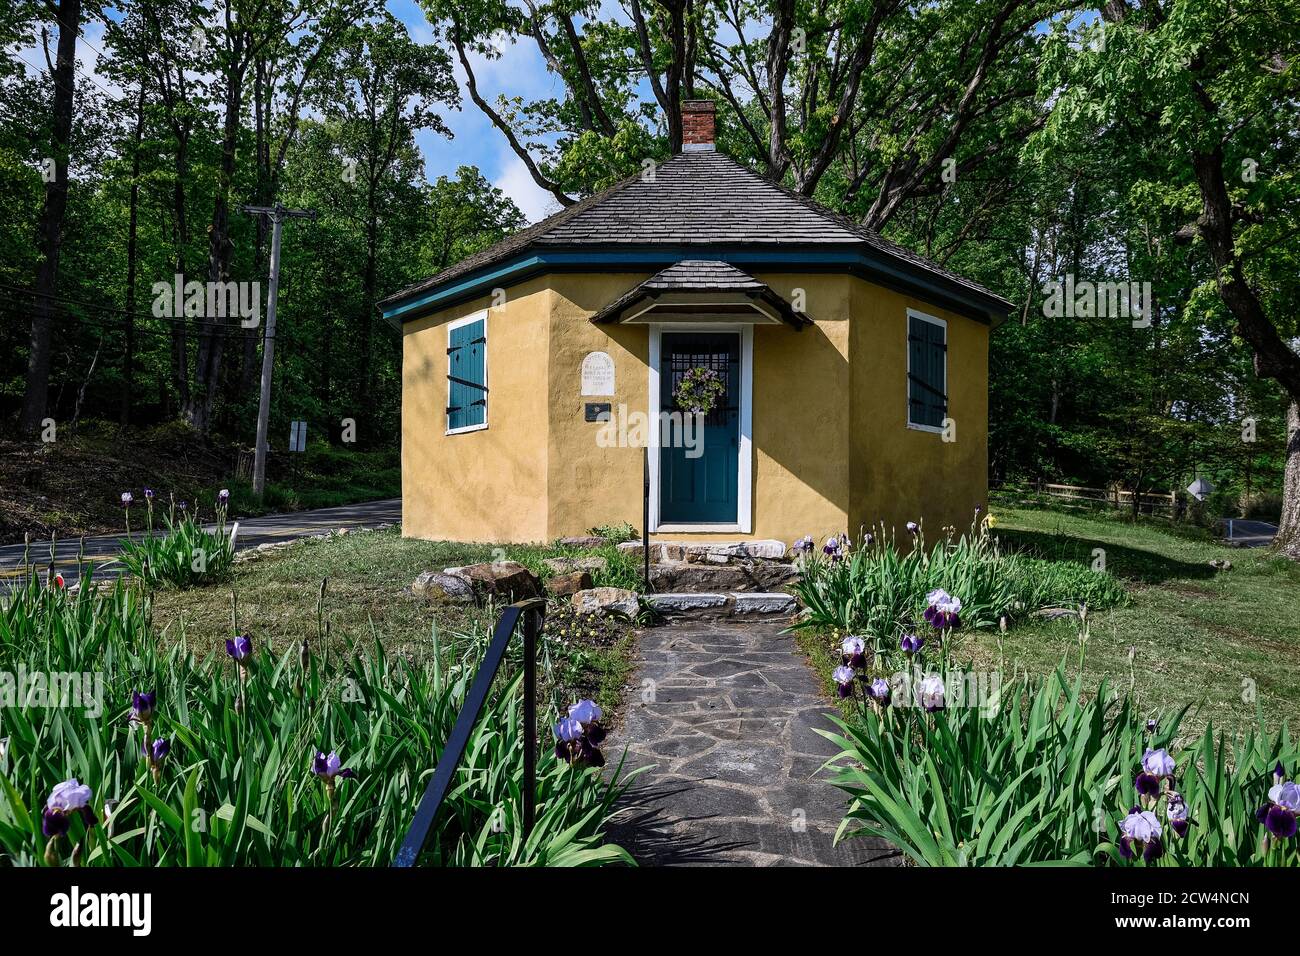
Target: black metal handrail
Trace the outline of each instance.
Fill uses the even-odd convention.
[[[537,646],[545,610],[545,599],[532,598],[510,605],[501,614],[484,658],[480,665],[433,775],[417,808],[415,816],[394,862],[393,867],[412,867],[422,852],[433,824],[463,756],[520,618],[524,620],[524,746],[523,824],[525,840],[530,835],[534,824],[536,792],[537,736],[536,670]]]

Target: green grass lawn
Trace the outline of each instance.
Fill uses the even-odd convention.
[[[434,604],[414,596],[409,587],[420,571],[494,560],[494,546],[405,540],[393,529],[305,541],[255,561],[236,563],[233,581],[224,585],[180,591],[158,591],[154,603],[155,623],[168,641],[184,636],[195,648],[220,646],[231,630],[232,594],[236,597],[239,626],[278,654],[307,638],[318,649],[317,600],[323,578],[327,582],[324,607],[330,630],[329,646],[337,652],[351,642],[380,640],[389,653],[419,658],[433,652],[435,629],[440,650],[452,667],[470,655],[477,657],[499,614],[500,608]],[[549,672],[555,698],[591,696],[610,712],[617,706],[633,642],[630,626],[579,618],[560,605],[552,605],[546,630]],[[575,552],[532,546],[504,546],[505,557],[539,570],[544,557]],[[596,584],[613,583],[627,571],[620,563]],[[515,641],[511,653],[518,659],[520,642]],[[610,555],[612,547],[595,552]]]
[[[1256,698],[1271,728],[1295,713],[1300,694],[1300,620],[1293,605],[1300,596],[1300,566],[1262,551],[1225,548],[1202,533],[1174,533],[1162,527],[1039,510],[995,508],[998,536],[1005,545],[1027,549],[1049,558],[1092,563],[1094,549],[1104,549],[1107,570],[1125,582],[1130,598],[1123,606],[1089,614],[1089,639],[1085,657],[1085,685],[1094,685],[1103,677],[1135,691],[1141,704],[1154,713],[1193,704],[1187,730],[1193,731],[1209,722],[1228,731],[1241,731],[1256,720]],[[1035,619],[1019,624],[1004,635],[980,634],[973,641],[976,661],[992,665],[1002,656],[1008,665],[1043,674],[1066,657],[1075,667],[1079,654],[1079,622],[1075,617],[1050,621]],[[1215,570],[1208,562],[1224,558],[1233,564],[1229,570]]]

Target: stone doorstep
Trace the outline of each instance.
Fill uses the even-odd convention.
[[[797,609],[793,596],[780,592],[748,592],[702,593],[671,592],[645,595],[644,600],[651,608],[662,614],[676,616],[723,616],[791,614]]]
[[[772,539],[763,540],[728,542],[651,542],[649,546],[652,561],[662,563],[702,563],[725,564],[740,560],[785,561],[788,548],[784,542]],[[621,551],[640,556],[643,548],[640,541],[618,543],[617,548]]]

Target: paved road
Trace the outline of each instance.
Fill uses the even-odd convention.
[[[340,528],[364,528],[401,521],[401,499],[391,499],[240,520],[235,547],[240,550],[265,543],[298,539]],[[84,544],[84,558],[95,563],[96,575],[121,573],[115,559],[124,534],[89,537],[80,540],[75,538],[57,541],[54,559],[55,570],[63,574],[66,583],[70,585],[78,579],[77,557]],[[26,571],[23,544],[0,546],[0,580],[22,576]],[[31,563],[42,575],[50,563],[50,542],[46,540],[32,542],[30,553]]]
[[[1241,547],[1261,547],[1266,546],[1271,542],[1277,531],[1277,526],[1266,522],[1242,519],[1233,519],[1231,526],[1231,537],[1228,537],[1228,524],[1224,521],[1224,541],[1234,546]]]

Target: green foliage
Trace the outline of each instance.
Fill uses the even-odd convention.
[[[161,534],[155,534],[151,512],[149,528],[142,538],[122,538],[118,560],[127,572],[150,588],[169,587],[181,589],[220,583],[229,579],[234,561],[235,540],[232,535],[233,527],[227,528],[224,509],[218,509],[218,523],[212,531],[207,530],[198,515],[182,512],[178,519],[173,509],[162,517],[163,530]]]
[[[874,640],[878,654],[896,645],[900,633],[930,626],[923,620],[927,594],[940,587],[961,600],[961,621],[964,628],[984,629],[998,626],[1002,617],[1013,619],[1046,606],[1111,607],[1124,599],[1123,587],[1105,572],[1095,572],[1085,564],[1045,560],[1015,553],[1004,553],[984,523],[955,541],[949,539],[928,548],[920,530],[909,551],[901,549],[894,540],[874,539],[850,550],[848,556],[834,561],[814,555],[804,559],[801,578],[792,588],[806,612],[795,627],[804,629],[833,630],[867,636]]]
[[[1148,733],[1129,696],[1116,694],[1104,682],[1090,699],[1059,669],[1041,683],[1021,680],[981,707],[954,707],[929,713],[916,706],[868,708],[851,720],[835,720],[841,733],[822,732],[843,750],[832,762],[831,781],[852,799],[837,837],[883,836],[919,866],[1089,865],[1125,862],[1118,852],[1118,823],[1139,800],[1133,785],[1146,748],[1174,748],[1183,711]],[[1300,864],[1295,841],[1264,851],[1255,811],[1265,804],[1273,766],[1279,760],[1294,772],[1299,756],[1285,727],[1272,737],[1261,727],[1233,747],[1209,731],[1189,747],[1176,751],[1178,789],[1188,808],[1191,825],[1185,838],[1177,835],[1164,816],[1164,798],[1159,801],[1165,853],[1158,865],[1232,866]]]
[[[160,643],[151,623],[150,598],[120,582],[109,595],[86,590],[73,597],[30,581],[16,590],[0,615],[0,671],[103,673],[102,708],[22,706],[0,701],[0,716],[9,738],[5,773],[0,776],[0,865],[40,865],[48,844],[41,834],[40,810],[54,785],[72,776],[92,788],[97,815],[112,801],[111,823],[87,834],[79,818],[57,851],[63,858],[79,842],[83,866],[389,866],[473,678],[487,635],[474,635],[464,656],[446,661],[435,630],[432,656],[422,663],[388,655],[378,641],[312,655],[304,669],[296,645],[277,652],[255,631],[253,662],[245,674],[226,656],[220,641]],[[518,676],[493,699],[479,720],[421,862],[428,865],[591,865],[631,861],[623,849],[602,843],[601,831],[624,784],[560,762],[545,745],[539,758],[537,820],[531,837],[524,839],[521,820],[523,754]],[[310,770],[316,751],[337,752],[357,777],[337,780],[334,795]],[[132,691],[157,692],[157,711],[149,727],[127,720]],[[170,739],[172,749],[155,774],[140,753],[145,737]]]
[[[639,538],[639,534],[633,525],[628,522],[598,525],[588,529],[590,535],[605,538],[615,543],[635,540]]]

